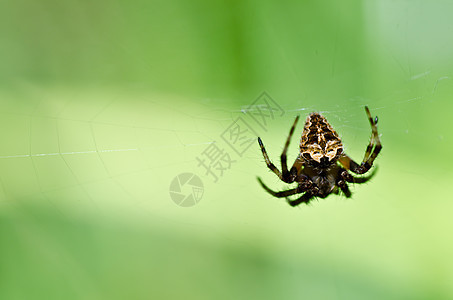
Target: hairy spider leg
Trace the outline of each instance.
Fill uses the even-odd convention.
[[[264,158],[267,166],[271,170],[281,179],[282,177],[281,173],[270,160],[260,137],[258,137],[258,141]]]
[[[286,182],[292,182],[296,179],[290,177],[295,177],[296,173],[297,175],[297,170],[295,166],[295,162],[291,169],[289,173],[288,171],[287,164],[287,152],[290,142],[292,136],[294,132],[296,126],[299,119],[299,115],[298,115],[295,120],[290,130],[290,132],[285,144],[283,151],[281,155],[282,176],[282,180]]]
[[[347,184],[347,182],[353,182],[355,178],[344,169],[342,167],[339,172],[339,176],[337,181],[336,184],[342,191],[347,198],[351,197],[351,193]]]
[[[339,178],[336,184],[343,192],[347,198],[351,197],[351,193],[348,186],[347,187],[347,182],[354,183],[364,183],[371,179],[374,175],[376,170],[376,167],[370,175],[363,177],[355,177],[349,173],[346,169],[340,167],[339,172]]]
[[[347,172],[348,171],[343,168],[340,169],[340,175],[346,182],[355,183],[364,183],[368,181],[375,175],[377,168],[378,167],[375,167],[370,175],[362,177],[356,177]]]
[[[290,140],[294,132],[297,123],[299,119],[299,116],[297,116],[290,130],[290,132],[285,144],[281,157],[282,173],[277,168],[271,161],[263,144],[262,140],[258,136],[258,142],[260,146],[263,156],[268,167],[270,169],[283,181],[287,183],[292,183],[295,179],[298,171],[297,166],[301,164],[296,160],[290,171],[288,171],[287,164],[287,155],[286,155]]]
[[[257,178],[262,187],[270,194],[278,198],[282,198],[296,194],[299,194],[305,191],[307,187],[300,185],[296,188],[284,191],[276,192],[267,187],[262,181],[259,177]]]
[[[297,199],[293,200],[287,199],[288,204],[293,207],[298,205],[302,203],[306,203],[307,204],[312,200],[314,196],[312,193],[308,192],[307,192],[302,195],[302,196]]]
[[[304,203],[308,204],[309,201],[312,200],[317,192],[317,188],[316,187],[311,191],[307,191],[307,186],[302,184],[301,184],[296,188],[284,191],[276,192],[267,187],[261,180],[259,177],[258,180],[263,188],[269,193],[274,196],[278,198],[284,198],[293,195],[297,194],[304,193],[302,196],[297,199],[293,200],[287,198],[287,200],[288,204],[292,206],[296,206],[302,203]]]
[[[372,163],[379,153],[382,148],[377,128],[378,118],[377,116],[373,119],[370,112],[368,107],[366,105],[365,108],[372,130],[372,135],[370,141],[370,143],[367,148],[364,157],[364,162],[365,160]],[[375,144],[374,151],[371,153],[372,150],[370,146],[371,144]]]
[[[341,180],[340,179],[337,183],[337,185],[342,191],[347,198],[350,198],[351,196],[351,191],[350,191],[348,186],[345,181]]]
[[[382,147],[377,129],[377,124],[378,118],[373,119],[369,110],[367,106],[365,106],[365,109],[372,128],[372,134],[369,145],[367,146],[365,154],[362,162],[360,165],[358,164],[348,156],[346,154],[342,154],[339,159],[340,163],[347,169],[357,174],[363,174],[367,172],[372,166],[375,159],[379,153],[381,151]]]

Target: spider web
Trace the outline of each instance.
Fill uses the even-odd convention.
[[[266,194],[254,179],[259,175],[275,190],[287,189],[266,167],[257,145],[251,146],[242,157],[236,156],[220,136],[238,117],[243,117],[263,139],[271,158],[278,166],[279,156],[295,115],[303,116],[313,110],[321,111],[343,138],[347,152],[359,162],[369,140],[370,128],[362,106],[369,105],[373,115],[378,115],[384,149],[376,164],[381,166],[375,181],[365,187],[353,188],[354,201],[339,201],[332,196],[316,203],[318,213],[325,216],[327,208],[338,209],[344,217],[337,217],[340,223],[355,213],[352,204],[376,202],[387,197],[399,198],[380,188],[387,182],[381,177],[390,177],[394,171],[400,176],[407,176],[413,182],[426,182],[424,170],[411,167],[404,163],[392,167],[385,157],[411,155],[397,140],[402,136],[411,141],[428,136],[429,127],[419,132],[420,126],[403,113],[425,103],[432,103],[426,95],[413,98],[395,99],[391,96],[373,100],[355,97],[346,101],[347,105],[328,102],[307,104],[309,96],[292,105],[293,100],[268,92],[284,111],[284,115],[269,119],[265,129],[259,127],[244,111],[260,94],[232,108],[227,105],[228,100],[204,99],[187,106],[181,99],[172,99],[173,106],[155,100],[167,96],[144,94],[131,101],[124,101],[124,96],[105,96],[104,101],[82,103],[70,100],[60,104],[60,94],[48,95],[48,90],[33,91],[37,94],[44,93],[54,101],[38,101],[19,108],[2,109],[2,139],[13,141],[3,147],[0,159],[1,200],[3,205],[15,205],[19,202],[32,200],[62,214],[85,216],[102,211],[110,216],[140,216],[172,224],[182,224],[199,233],[216,232],[221,240],[231,240],[233,244],[244,243],[240,238],[218,232],[231,226],[245,226],[250,234],[260,236],[265,232],[279,245],[278,249],[291,249],[295,237],[301,235],[310,242],[305,248],[308,254],[315,252],[322,257],[332,246],[341,253],[338,232],[333,232],[308,210],[300,209],[289,211],[289,207]],[[169,186],[172,179],[185,171],[198,175],[204,183],[203,199],[195,205],[188,208],[178,206],[170,199]],[[216,182],[199,165],[196,158],[211,144],[217,144],[229,152],[236,161]],[[326,294],[339,295],[345,292],[331,286],[331,282],[341,282],[344,287],[341,262],[324,262],[329,267],[321,273],[322,280],[332,277],[323,288]],[[385,202],[379,213],[391,210],[399,220],[411,220],[411,214],[402,213],[401,202]],[[315,233],[302,229],[296,234],[287,232],[283,227],[296,227],[298,218],[317,226]],[[289,163],[295,158],[299,136],[302,126],[302,121],[298,126],[288,151]],[[443,84],[450,81],[442,76],[433,80],[432,90],[441,89]],[[286,220],[281,229],[268,227],[265,222],[275,225],[282,213]],[[390,127],[385,124],[393,117],[400,126]],[[367,270],[380,270],[367,258],[361,258],[371,264]],[[441,129],[431,139],[449,135]],[[95,98],[87,94],[76,94],[74,98]],[[365,201],[371,192],[376,194],[373,201]],[[342,203],[352,209],[349,213],[337,203]],[[374,216],[369,222],[380,222]],[[316,236],[320,233],[324,235],[323,240]],[[342,228],[354,229],[343,224]]]
[[[383,90],[379,85],[365,93],[345,93],[339,84],[346,82],[350,84],[355,72],[364,72],[359,68],[350,70],[341,64],[339,57],[344,56],[342,43],[336,38],[324,46],[326,62],[322,67],[330,74],[320,77],[312,87],[294,66],[298,66],[298,54],[291,53],[273,30],[277,30],[278,24],[270,23],[268,30],[276,51],[281,53],[282,71],[292,75],[288,85],[280,84],[256,88],[235,98],[202,98],[153,93],[145,89],[125,86],[121,89],[92,89],[68,87],[46,87],[28,82],[20,82],[14,87],[3,90],[1,111],[3,126],[1,132],[4,143],[0,153],[2,198],[4,202],[13,199],[40,198],[57,207],[71,203],[80,207],[99,206],[99,202],[129,206],[139,203],[152,203],[158,206],[170,205],[168,187],[173,177],[183,172],[198,174],[207,185],[206,200],[217,188],[213,183],[247,194],[253,178],[265,171],[256,143],[240,149],[234,149],[225,139],[225,132],[242,120],[252,133],[243,143],[251,141],[258,135],[262,136],[272,160],[277,162],[293,118],[299,113],[302,117],[288,153],[290,164],[297,151],[297,141],[305,115],[316,110],[324,114],[343,138],[346,149],[357,162],[361,160],[370,130],[362,107],[367,104],[373,113],[381,118],[379,126],[384,145],[387,138],[401,146],[394,149],[417,159],[417,152],[408,150],[430,151],[430,145],[439,144],[436,156],[448,155],[447,145],[451,137],[446,125],[448,117],[444,112],[452,106],[445,100],[452,86],[450,66],[443,63],[450,53],[451,44],[449,40],[438,42],[431,33],[423,36],[429,40],[424,47],[414,47],[418,42],[417,28],[422,31],[420,23],[412,20],[419,10],[407,11],[407,24],[398,25],[398,30],[393,30],[401,14],[388,15],[386,5],[364,6],[370,18],[366,30],[371,33],[365,43],[378,65],[370,70],[384,79],[383,70],[393,70],[392,83],[380,80]],[[260,109],[261,102],[251,107],[265,91],[282,112],[265,118],[266,124],[253,119],[255,109]],[[211,145],[215,145],[224,159],[210,170],[203,169],[204,164],[200,159]],[[432,27],[439,31],[446,30],[442,20],[449,19],[442,15]],[[426,118],[431,118],[435,112],[439,117],[427,124]],[[275,188],[284,188],[274,177]],[[404,4],[398,4],[399,12],[407,8]],[[235,175],[248,180],[232,180]],[[420,177],[423,172],[415,170]]]
[[[232,109],[228,99],[204,99],[192,102],[189,106],[182,99],[172,99],[174,105],[163,104],[155,99],[163,96],[143,94],[128,103],[120,96],[105,96],[102,101],[74,101],[80,97],[90,99],[93,95],[73,95],[73,99],[62,102],[58,100],[59,94],[41,96],[51,98],[28,103],[22,106],[2,109],[3,121],[3,140],[13,140],[4,146],[0,155],[2,191],[3,202],[9,199],[41,198],[56,207],[69,204],[88,209],[120,205],[122,209],[142,203],[152,203],[158,207],[169,205],[168,187],[171,180],[180,173],[187,172],[198,174],[207,185],[208,194],[224,184],[229,188],[246,194],[257,175],[268,173],[253,135],[253,142],[242,157],[234,154],[234,149],[222,140],[222,133],[239,118],[244,118],[255,133],[261,136],[273,161],[278,165],[279,157],[294,117],[300,114],[302,118],[291,141],[288,165],[296,157],[297,146],[305,115],[315,110],[324,114],[343,138],[346,149],[357,161],[361,160],[364,149],[369,140],[370,129],[363,108],[367,104],[373,113],[380,117],[380,133],[385,127],[383,140],[402,137],[413,141],[429,134],[429,129],[424,129],[408,119],[404,112],[427,103],[433,103],[433,96],[442,84],[449,82],[450,78],[446,75],[431,79],[431,87],[424,93],[412,98],[398,98],[399,89],[381,98],[366,99],[361,97],[346,99],[339,103],[329,101],[303,106],[317,95],[307,96],[295,101],[268,94],[281,110],[282,114],[265,115],[268,124],[253,123],[253,110],[260,105],[250,106],[262,96],[260,92],[255,97]],[[221,171],[217,170],[217,181],[196,161],[208,147],[216,143],[234,159],[230,167]],[[432,71],[424,71],[410,76],[409,86],[413,81],[426,79]],[[398,126],[386,127],[388,116],[395,118]],[[440,140],[449,133],[438,131],[434,137]],[[278,188],[283,187],[277,178],[269,177]],[[49,93],[34,86],[34,94]],[[248,179],[244,182],[232,180],[237,177]],[[417,176],[424,176],[421,170]],[[73,200],[66,199],[69,194]]]
[[[356,61],[354,66],[347,66],[340,58],[349,56],[339,37],[305,55],[320,55],[325,61],[316,75],[301,72],[308,60],[300,60],[301,53],[292,51],[287,38],[281,36],[284,30],[267,18],[264,23],[271,39],[258,50],[273,46],[272,53],[279,53],[277,67],[268,62],[277,75],[247,89],[224,94],[192,96],[170,90],[160,92],[139,86],[101,87],[48,86],[24,80],[11,87],[0,89],[1,96],[0,203],[4,207],[31,202],[63,215],[97,215],[101,212],[116,220],[125,218],[158,220],[152,224],[182,225],[184,234],[191,231],[249,249],[256,243],[288,258],[287,264],[292,265],[292,258],[302,255],[318,258],[330,268],[324,272],[336,282],[343,277],[342,269],[351,269],[348,263],[356,260],[366,265],[358,267],[355,273],[371,270],[377,281],[412,283],[440,277],[434,269],[419,267],[425,272],[413,272],[415,263],[426,257],[447,275],[453,267],[448,259],[438,259],[432,249],[439,249],[448,258],[452,246],[443,240],[443,228],[451,228],[451,201],[445,201],[452,177],[448,158],[453,144],[450,113],[453,106],[448,100],[453,93],[450,54],[453,46],[450,40],[436,41],[433,32],[425,32],[429,22],[441,37],[449,36],[451,27],[440,22],[450,17],[436,18],[398,3],[399,13],[407,12],[407,24],[398,24],[399,14],[391,15],[385,6],[363,6],[370,10],[366,43],[369,57],[375,58],[372,65],[365,59]],[[262,138],[271,159],[280,170],[279,157],[296,114],[301,116],[288,151],[288,163],[292,164],[298,152],[298,142],[306,115],[312,111],[321,111],[341,136],[348,154],[360,163],[372,132],[363,108],[366,104],[379,119],[378,128],[384,148],[375,163],[380,167],[370,184],[352,186],[353,199],[333,195],[313,204],[317,209],[290,209],[285,203],[266,194],[255,180],[258,175],[273,190],[283,190],[289,188],[267,169],[256,141],[256,135]],[[171,181],[184,172],[199,176],[204,186],[185,186],[181,191],[194,194],[195,205],[183,208],[171,200]],[[432,285],[450,292],[449,283]],[[420,31],[428,41],[420,46]],[[337,26],[344,33],[349,22]],[[334,254],[346,262],[331,261]],[[341,292],[332,286],[332,294],[341,296]],[[289,82],[281,82],[279,70]],[[356,74],[366,74],[370,77],[363,80]]]
[[[429,152],[431,172],[448,179],[449,170],[441,160],[448,152],[451,141],[447,112],[451,106],[446,100],[453,87],[448,64],[441,64],[444,58],[426,56],[430,51],[415,53],[410,49],[418,41],[407,24],[395,36],[387,26],[396,22],[380,23],[374,20],[367,29],[384,37],[366,40],[367,48],[380,64],[369,71],[380,79],[375,89],[369,88],[365,94],[354,88],[344,89],[341,84],[355,85],[355,72],[363,72],[361,68],[349,70],[338,59],[342,54],[342,43],[335,39],[327,46],[326,64],[322,66],[327,73],[309,84],[295,67],[299,64],[298,55],[285,49],[277,34],[272,42],[281,53],[282,70],[291,75],[288,84],[278,84],[252,89],[236,97],[214,98],[155,92],[139,86],[124,86],[120,88],[48,87],[24,81],[2,91],[2,122],[1,137],[4,142],[0,152],[0,198],[3,205],[32,200],[62,213],[69,211],[85,214],[95,210],[139,214],[177,219],[182,213],[171,199],[169,188],[171,181],[181,173],[192,173],[200,177],[204,185],[202,199],[194,207],[193,215],[181,217],[188,222],[229,222],[215,218],[217,214],[234,214],[243,201],[250,201],[250,209],[237,215],[246,218],[260,218],[251,207],[261,206],[262,198],[270,197],[260,189],[255,176],[260,176],[274,191],[288,188],[266,168],[255,138],[261,136],[272,161],[279,167],[279,157],[295,115],[302,115],[288,151],[288,164],[292,163],[298,151],[298,141],[305,116],[312,111],[318,111],[325,115],[342,138],[348,154],[360,163],[369,138],[370,129],[363,107],[368,105],[373,115],[379,115],[379,130],[384,148],[376,163],[383,166],[375,180],[393,177],[393,182],[406,177],[406,183],[437,184],[433,178],[426,178],[424,168],[419,168]],[[238,123],[250,133],[242,142],[249,146],[238,149],[229,140],[236,129],[241,132]],[[371,191],[382,197],[397,197],[389,192],[374,189],[379,184],[373,184],[365,189],[352,188],[353,195],[361,196],[364,191]],[[393,70],[391,81],[382,80],[388,70]],[[259,101],[265,92],[271,102]],[[208,156],[217,159],[206,168]],[[450,47],[449,41],[444,41],[442,49]],[[268,115],[263,116],[254,114],[260,110]],[[233,200],[225,200],[233,195]]]

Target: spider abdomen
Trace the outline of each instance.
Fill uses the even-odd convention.
[[[326,118],[319,114],[314,112],[307,117],[303,132],[302,133],[300,144],[300,153],[305,159],[312,160],[320,163],[324,160],[332,161],[333,159],[338,157],[343,151],[342,143],[339,136],[326,119]]]

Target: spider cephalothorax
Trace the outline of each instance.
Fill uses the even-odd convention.
[[[343,151],[343,146],[339,136],[325,118],[321,115],[317,113],[313,113],[308,116],[302,134],[300,144],[300,152],[291,169],[287,170],[286,152],[299,117],[297,116],[291,129],[281,156],[282,171],[280,172],[270,160],[260,138],[258,140],[260,146],[267,165],[281,180],[287,183],[298,182],[298,187],[286,191],[276,192],[271,190],[258,178],[264,189],[274,196],[281,198],[296,194],[304,194],[296,200],[288,200],[288,203],[293,206],[303,203],[307,203],[314,197],[324,198],[333,193],[338,193],[338,188],[342,190],[346,197],[350,197],[351,193],[346,182],[362,183],[371,177],[364,178],[352,176],[348,171],[351,171],[357,174],[364,174],[370,169],[375,159],[382,148],[377,130],[377,117],[373,120],[368,107],[364,107],[372,128],[372,134],[370,142],[366,150],[364,158],[360,165],[355,162],[346,155]]]

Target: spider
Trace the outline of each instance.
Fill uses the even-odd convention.
[[[359,174],[364,174],[371,168],[375,159],[378,155],[382,148],[377,129],[378,117],[372,118],[369,109],[365,105],[365,110],[371,125],[372,133],[370,142],[366,149],[363,161],[359,165],[343,152],[343,145],[339,136],[325,118],[318,113],[314,112],[307,117],[300,143],[300,152],[293,165],[288,172],[286,153],[292,136],[300,116],[297,116],[291,128],[281,156],[281,173],[270,160],[261,139],[258,136],[258,142],[268,168],[274,172],[285,183],[297,182],[297,188],[276,192],[267,187],[259,177],[257,178],[262,187],[269,193],[278,198],[286,198],[290,206],[296,206],[302,203],[308,204],[314,197],[324,198],[332,193],[339,194],[338,187],[348,199],[351,195],[347,182],[354,183],[362,183],[370,179],[373,174],[367,177],[355,177],[347,171]],[[303,194],[298,198],[292,201],[287,197],[296,194]]]

